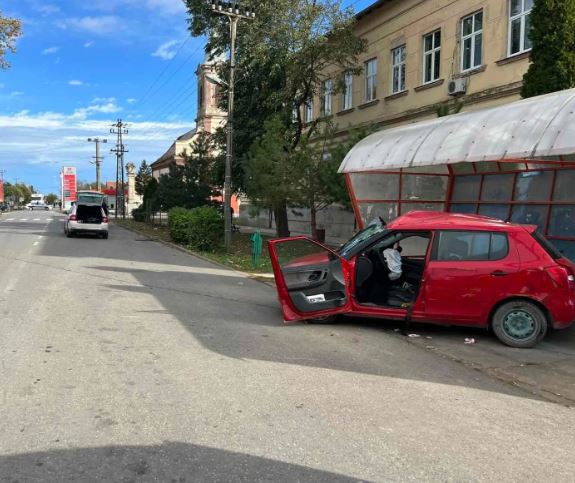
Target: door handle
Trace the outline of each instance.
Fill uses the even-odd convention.
[[[509,275],[507,272],[501,271],[495,271],[491,273],[492,276],[497,277],[503,277]]]

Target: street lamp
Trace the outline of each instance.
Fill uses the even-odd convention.
[[[241,9],[239,4],[232,2],[222,2],[217,0],[212,3],[211,7],[213,12],[227,16],[230,23],[230,74],[228,86],[228,109],[227,132],[225,173],[224,188],[224,205],[225,247],[227,252],[231,249],[232,229],[231,196],[231,186],[233,151],[233,128],[235,81],[235,47],[237,31],[237,25],[240,19],[250,20],[255,18],[255,12],[247,9]]]

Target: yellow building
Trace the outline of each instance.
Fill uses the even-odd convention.
[[[367,49],[361,58],[363,73],[357,77],[340,72],[333,72],[333,77],[341,76],[345,79],[346,91],[331,95],[333,81],[327,81],[322,96],[314,100],[313,109],[306,109],[307,120],[321,113],[332,114],[335,122],[343,131],[348,127],[374,123],[382,127],[436,117],[438,105],[449,102],[453,109],[458,102],[463,103],[463,110],[470,110],[518,100],[523,76],[528,69],[530,44],[527,34],[532,0],[379,0],[358,14],[354,32],[367,41]]]

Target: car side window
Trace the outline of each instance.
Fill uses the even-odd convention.
[[[498,233],[475,231],[441,231],[437,235],[433,252],[433,260],[440,261],[491,261],[500,260],[506,257],[509,251],[509,245],[507,235],[503,233]]]

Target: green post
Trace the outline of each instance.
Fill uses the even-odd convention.
[[[251,237],[252,245],[252,263],[254,268],[257,268],[258,263],[262,253],[263,243],[263,238],[260,231],[256,231]]]

